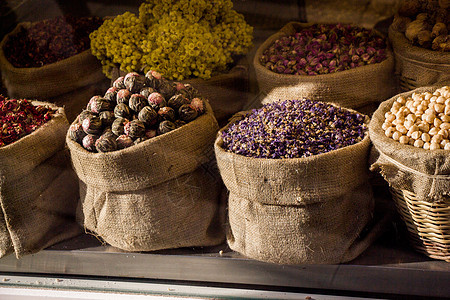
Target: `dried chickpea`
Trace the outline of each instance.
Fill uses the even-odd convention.
[[[403,144],[426,149],[450,149],[450,86],[443,86],[432,93],[428,92],[421,93],[415,92],[409,97],[399,96],[393,103],[390,111],[385,114],[385,121],[381,128],[385,131],[385,135]]]
[[[398,131],[394,131],[393,135],[392,136],[393,139],[397,141],[399,141],[401,136],[403,135],[399,132]]]
[[[423,148],[424,142],[421,140],[415,140],[414,144],[412,145],[415,147],[419,148]]]
[[[440,145],[437,143],[431,143],[429,147],[429,150],[435,150],[440,149]]]
[[[401,137],[400,135],[399,142],[402,144],[408,144],[409,142],[409,137],[408,137],[404,135],[402,135]]]
[[[421,138],[422,132],[420,131],[415,131],[411,134],[411,138],[415,140],[419,140]]]

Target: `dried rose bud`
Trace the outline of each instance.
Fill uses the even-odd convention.
[[[163,121],[159,124],[157,132],[159,136],[160,135],[169,132],[175,129],[176,129],[176,125],[173,122],[166,120],[164,121]]]
[[[94,96],[90,101],[90,110],[93,112],[98,114],[99,113],[103,111],[108,111],[113,109],[114,107],[114,103],[110,101],[105,98],[99,97]]]
[[[129,101],[129,105],[130,109],[134,111],[135,113],[139,113],[141,110],[143,108],[148,105],[147,98],[140,94],[133,94],[132,96],[131,94]]]
[[[198,113],[196,109],[189,104],[185,104],[181,106],[178,111],[179,118],[184,121],[189,122],[195,119],[198,115]]]
[[[116,141],[117,143],[118,149],[123,149],[132,146],[134,143],[132,138],[124,134],[123,134],[118,137],[117,137]]]
[[[114,113],[116,118],[123,117],[121,118],[131,119],[131,111],[129,107],[124,103],[119,103],[114,109]]]
[[[146,80],[146,85],[153,88],[157,89],[159,86],[159,82],[162,78],[161,74],[155,71],[151,70],[147,72],[145,76]]]
[[[102,129],[102,123],[101,119],[97,116],[90,116],[92,117],[88,117],[83,120],[82,125],[83,130],[88,134],[92,134],[97,135],[101,133]]]
[[[118,89],[124,89],[126,88],[124,82],[124,76],[122,76],[118,78],[113,82],[113,87],[117,88]]]
[[[104,96],[104,98],[114,103],[117,103],[116,97],[119,90],[118,88],[114,87],[110,87],[106,92]]]
[[[119,136],[123,134],[124,134],[124,127],[129,121],[128,119],[119,117],[112,123],[111,128],[112,132],[116,135]]]
[[[146,106],[142,108],[138,115],[138,119],[142,122],[143,122],[146,127],[149,127],[155,124],[158,120],[158,114],[154,109],[149,106]]]
[[[124,84],[127,90],[128,89],[131,93],[136,94],[134,93],[139,93],[142,88],[144,87],[145,77],[141,75],[136,72],[131,72],[127,74],[126,74],[124,78]]]
[[[174,121],[176,117],[176,114],[174,109],[166,106],[159,109],[157,113],[161,119],[162,120]]]
[[[165,98],[159,93],[155,92],[151,94],[150,94],[148,98],[148,102],[151,107],[156,111],[157,111],[162,107],[167,106],[167,104]]]
[[[160,80],[158,88],[159,93],[163,95],[165,99],[168,99],[172,97],[176,92],[176,90],[172,84],[172,83],[164,79],[162,80]]]
[[[99,117],[101,120],[104,127],[108,127],[111,126],[111,125],[115,119],[115,115],[113,111],[103,111],[99,113]]]
[[[151,93],[152,94],[156,90],[151,87],[145,87],[141,89],[140,94],[144,96],[147,100]]]
[[[177,94],[170,98],[167,103],[168,106],[173,108],[176,112],[182,105],[186,104],[189,104],[190,102],[188,99],[179,94]]]
[[[74,141],[78,143],[81,143],[83,138],[87,135],[86,134],[83,129],[81,125],[82,124],[73,124],[69,127],[68,134],[69,138]]]
[[[144,123],[138,120],[134,120],[125,124],[124,129],[124,133],[133,139],[141,137],[145,135],[145,131],[146,131]]]
[[[95,143],[96,141],[99,137],[98,135],[88,134],[82,140],[82,145],[85,149],[89,151],[94,152],[96,151]]]
[[[104,134],[97,139],[95,143],[95,147],[98,152],[109,152],[114,151],[118,149],[118,147],[115,136],[110,134]]]
[[[131,98],[132,93],[126,89],[122,89],[118,91],[117,94],[116,98],[117,104],[124,103],[128,105],[129,101],[130,96]]]

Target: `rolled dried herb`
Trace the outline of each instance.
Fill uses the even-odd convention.
[[[205,112],[204,100],[197,98],[189,99],[178,93],[183,90],[192,95],[194,90],[190,85],[179,83],[169,82],[156,72],[150,72],[145,76],[132,72],[114,81],[113,86],[108,89],[103,97],[98,95],[91,97],[86,109],[82,111],[75,122],[70,128],[68,134],[69,138],[79,143],[86,149],[93,152],[108,152],[123,149],[176,129],[192,121]],[[161,87],[172,91],[176,94],[171,98],[171,106],[178,107],[177,111],[167,105],[167,102],[162,94]]]

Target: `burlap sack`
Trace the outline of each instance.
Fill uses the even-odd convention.
[[[223,242],[224,236],[219,214],[219,205],[221,186],[217,171],[213,168],[213,151],[212,147],[218,128],[217,122],[208,104],[207,113],[178,129],[122,150],[106,153],[91,153],[81,147],[78,143],[66,138],[71,154],[74,168],[80,180],[80,188],[82,215],[78,218],[84,221],[85,228],[93,232],[112,246],[128,251],[146,251],[193,246],[211,246]]]
[[[439,87],[424,87],[397,95],[382,103],[375,112],[369,125],[369,134],[374,146],[371,161],[372,161],[371,170],[379,170],[391,187],[401,190],[406,190],[415,193],[417,199],[421,199],[432,203],[436,201],[450,201],[450,156],[448,150],[434,150],[432,151],[401,144],[399,142],[387,137],[381,127],[385,119],[385,113],[391,109],[393,103],[400,95],[406,97],[412,95],[413,92],[421,93],[427,91],[432,92]]]
[[[14,30],[4,37],[0,45],[0,67],[3,83],[6,88],[10,98],[20,98],[44,100],[65,107],[66,114],[69,121],[74,120],[76,116],[87,104],[91,96],[105,90],[105,83],[107,87],[110,83],[103,74],[100,62],[91,54],[90,49],[81,53],[60,61],[40,67],[30,68],[16,68],[8,61],[4,54],[4,46],[11,37],[18,33],[20,29],[29,27],[33,23],[27,22],[18,24]]]
[[[415,46],[408,41],[403,33],[393,30],[391,26],[389,29],[389,38],[392,44],[395,57],[395,73],[399,78],[399,92],[409,91],[420,87],[424,87],[442,83],[450,83],[450,52],[435,51]]]
[[[61,241],[75,236],[81,233],[80,227],[76,224],[75,219],[76,204],[78,200],[78,184],[75,173],[71,170],[69,153],[64,148],[64,138],[69,125],[62,108],[59,108],[58,114],[50,121],[34,132],[9,145],[0,148],[0,199],[2,211],[2,217],[0,223],[0,257],[15,251],[17,258],[33,253]],[[51,105],[48,103],[39,103],[35,104]]]
[[[368,166],[367,162],[370,143],[368,135],[359,143],[344,148],[311,157],[294,159],[273,159],[251,158],[229,152],[223,149],[223,141],[219,132],[214,146],[218,165],[223,180],[229,191],[227,240],[230,248],[248,257],[264,261],[285,264],[324,263],[338,263],[352,260],[364,251],[378,236],[379,228],[363,236],[362,231],[371,220],[373,212],[374,202],[372,191],[368,181]]]
[[[180,82],[192,84],[204,98],[208,99],[218,123],[222,126],[226,124],[229,118],[234,114],[240,111],[245,107],[249,100],[249,92],[250,88],[249,79],[249,66],[246,58],[242,58],[237,63],[228,73],[220,74],[213,77],[207,80],[197,78],[184,80]],[[126,73],[116,68],[113,72],[112,79],[113,81],[120,76],[124,76]]]
[[[394,84],[393,77],[394,59],[391,51],[387,48],[387,59],[380,63],[361,67],[336,73],[312,76],[306,76],[287,74],[279,74],[265,68],[259,61],[265,50],[271,46],[276,40],[283,36],[292,35],[301,28],[308,27],[312,25],[303,23],[291,22],[286,25],[278,32],[269,37],[257,50],[253,60],[256,76],[260,91],[267,95],[264,99],[263,104],[279,100],[298,99],[304,98],[334,103],[340,106],[356,109],[364,108],[378,103],[394,94]]]

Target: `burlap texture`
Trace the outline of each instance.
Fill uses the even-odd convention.
[[[0,67],[3,83],[7,90],[9,97],[14,98],[39,99],[65,106],[68,119],[72,121],[76,115],[85,107],[93,93],[92,89],[97,85],[102,84],[102,81],[108,82],[102,72],[102,68],[100,63],[91,53],[90,49],[81,53],[60,61],[40,67],[26,68],[16,68],[6,58],[3,50],[4,46],[10,38],[19,32],[20,28],[28,28],[33,23],[27,22],[23,22],[18,24],[14,30],[4,37],[0,45]],[[104,91],[103,85],[101,90]]]
[[[249,65],[247,60],[245,57],[238,60],[237,64],[227,73],[216,75],[211,78],[206,80],[197,78],[182,80],[181,82],[190,84],[197,89],[202,96],[208,100],[214,112],[214,114],[219,124],[225,125],[230,117],[234,114],[240,111],[245,107],[249,100],[249,91],[250,87],[249,80]],[[113,72],[112,80],[116,79],[120,76],[124,76],[126,73],[115,68]]]
[[[221,184],[217,171],[214,167],[213,142],[218,129],[217,122],[209,105],[207,105],[207,112],[193,121],[176,130],[140,143],[132,147],[108,153],[90,153],[67,137],[66,141],[70,149],[74,168],[80,180],[81,208],[82,215],[78,219],[83,221],[85,228],[92,231],[112,246],[129,251],[150,251],[171,248],[194,246],[209,246],[221,243],[224,239],[224,233],[220,222],[219,207]]]
[[[406,190],[416,194],[416,198],[431,202],[440,201],[450,201],[450,158],[448,150],[434,150],[432,151],[401,144],[399,142],[387,137],[381,127],[385,119],[385,113],[390,110],[394,101],[400,96],[408,97],[414,92],[421,93],[427,91],[432,92],[439,87],[424,87],[397,95],[383,102],[375,112],[369,125],[369,133],[374,147],[370,157],[373,163],[370,168],[374,171],[378,169],[390,186],[400,190]]]
[[[371,188],[368,182],[368,166],[367,162],[370,143],[368,135],[359,143],[341,149],[310,157],[294,159],[266,159],[245,157],[223,150],[223,141],[219,132],[214,146],[220,173],[225,184],[229,191],[228,216],[229,225],[227,233],[227,240],[230,248],[248,257],[264,261],[285,264],[324,263],[337,263],[349,261],[356,257],[370,245],[377,235],[374,231],[364,237],[359,236],[372,217],[374,202]]]
[[[394,58],[391,51],[387,48],[387,59],[379,63],[360,67],[353,69],[330,74],[311,76],[306,76],[287,74],[279,74],[265,68],[259,61],[265,50],[271,46],[280,37],[294,34],[298,29],[310,26],[313,24],[291,22],[286,25],[278,32],[269,37],[257,50],[253,60],[256,76],[260,91],[267,95],[264,99],[263,104],[279,100],[298,99],[304,98],[334,103],[344,107],[356,109],[369,106],[374,103],[379,103],[394,94],[394,82],[393,78],[394,64]]]
[[[80,228],[75,221],[76,204],[78,200],[78,183],[75,175],[70,166],[70,158],[66,149],[64,151],[64,138],[69,125],[62,108],[59,108],[58,114],[34,132],[9,145],[0,148],[0,199],[3,217],[0,225],[1,241],[0,255],[6,255],[13,251],[19,259],[24,255],[34,253],[53,244],[80,234]],[[48,103],[34,102],[37,104],[52,105]]]
[[[435,51],[415,46],[408,41],[403,33],[393,30],[391,26],[389,29],[389,38],[392,44],[395,57],[395,73],[399,78],[399,92],[409,91],[417,88],[435,85],[441,83],[450,83],[450,52]]]

